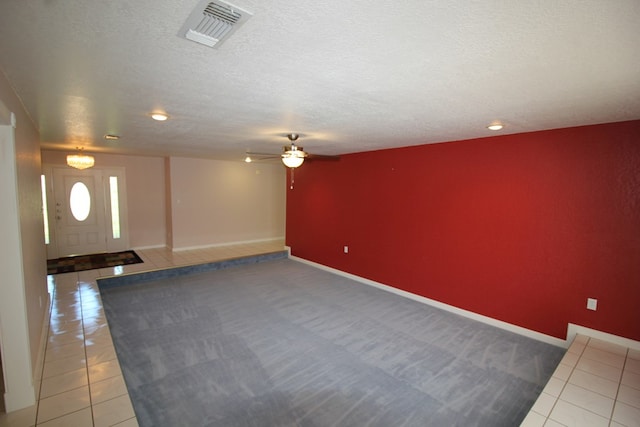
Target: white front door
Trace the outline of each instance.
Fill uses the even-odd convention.
[[[54,227],[48,253],[48,259],[73,255],[120,251],[128,248],[126,220],[126,198],[124,192],[124,170],[91,168],[86,170],[79,170],[68,167],[52,167],[53,195],[50,207],[50,222]]]

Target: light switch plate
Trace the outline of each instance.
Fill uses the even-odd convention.
[[[596,311],[597,307],[597,299],[592,298],[588,298],[587,301],[587,309],[591,310]]]

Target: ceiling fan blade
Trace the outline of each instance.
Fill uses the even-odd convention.
[[[340,156],[334,155],[324,155],[312,154],[308,154],[306,158],[309,160],[316,160],[331,161],[335,161],[340,160]]]
[[[264,156],[279,157],[280,155],[281,154],[275,153],[266,153],[258,152],[246,151],[246,154],[250,156]]]
[[[250,157],[252,162],[256,162],[272,160],[279,160],[282,158],[279,156],[262,157],[258,156],[259,157],[253,156],[248,156]]]
[[[336,161],[340,159],[340,156],[334,155],[328,155],[312,154],[304,150],[303,147],[296,145],[295,141],[299,138],[300,134],[294,133],[286,134],[291,144],[283,146],[283,151],[281,154],[246,151],[246,155],[252,160],[261,161],[259,160],[278,159],[301,158],[307,160],[311,160]],[[291,167],[296,167],[299,165],[291,166],[285,162],[285,164]]]

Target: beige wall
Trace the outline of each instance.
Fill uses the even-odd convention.
[[[19,352],[22,358],[29,361],[31,372],[36,368],[36,361],[39,354],[43,322],[47,309],[48,295],[46,277],[46,253],[44,244],[40,179],[41,163],[38,132],[3,74],[0,74],[0,104],[15,115],[16,122],[13,147],[9,147],[6,139],[3,148],[3,173],[11,173],[13,176],[3,176],[3,198],[18,199],[14,216],[11,209],[2,209],[4,227],[12,227],[10,235],[15,235],[17,239],[9,239],[3,236],[1,253],[10,257],[11,265],[3,265],[3,273],[0,294],[4,304],[10,304],[10,308],[3,306],[3,311],[0,315],[0,338],[2,345],[4,368],[9,377],[5,376],[7,383],[7,409],[11,410],[28,404],[29,396],[23,394],[17,398],[14,392],[24,386],[32,390],[31,375],[23,375],[18,385],[13,376],[20,373],[6,365],[13,364]],[[16,266],[22,266],[17,275],[7,274],[8,269],[16,270]],[[8,154],[13,155],[15,163],[11,164]],[[28,343],[27,348],[22,348],[24,341]],[[21,326],[26,319],[26,330]],[[30,384],[22,384],[25,380]]]
[[[229,243],[283,238],[285,231],[285,169],[280,163],[251,163],[171,157],[170,162],[171,225],[173,249],[182,249]]]
[[[20,114],[17,119],[16,136],[17,180],[19,191],[19,207],[25,289],[31,346],[32,363],[34,367],[39,348],[39,339],[43,322],[43,317],[48,299],[48,292],[46,284],[46,253],[44,244],[41,189],[40,178],[41,165],[39,136],[27,116]]]
[[[285,169],[280,163],[254,163],[173,157],[169,158],[114,155],[91,153],[96,157],[96,167],[124,167],[126,172],[129,236],[130,247],[135,248],[165,246],[175,249],[183,249],[261,240],[283,238],[285,227]],[[66,152],[42,150],[43,164],[65,164]]]
[[[159,157],[127,156],[92,153],[96,159],[96,166],[105,167],[125,167],[129,234],[129,243],[131,248],[139,248],[165,245],[165,230],[166,226],[165,211],[165,182],[164,159]],[[42,150],[42,164],[65,165],[67,152],[51,151]]]

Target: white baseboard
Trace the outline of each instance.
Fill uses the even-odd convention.
[[[553,345],[567,349],[571,341],[561,339],[515,325],[486,316],[431,299],[358,276],[298,257],[294,256],[289,256],[290,259],[342,276],[401,296],[450,312],[496,327]]]
[[[232,246],[238,245],[249,244],[270,242],[279,240],[284,241],[284,236],[279,237],[269,238],[251,240],[239,241],[203,245],[186,247],[172,248],[172,252],[177,252],[191,250],[195,250],[212,248]]]
[[[135,251],[136,250],[143,250],[158,249],[162,249],[167,248],[167,245],[166,244],[163,244],[159,245],[142,246],[134,247],[130,248]]]
[[[4,397],[6,413],[9,413],[30,407],[36,404],[35,395],[36,392],[33,386],[24,387],[24,396],[17,395],[14,393],[9,392],[5,392]],[[35,425],[31,423],[27,425]]]
[[[640,351],[640,341],[633,340],[597,330],[574,324],[569,323],[567,333],[567,342],[571,343],[577,334],[585,335],[591,337],[632,349]]]

